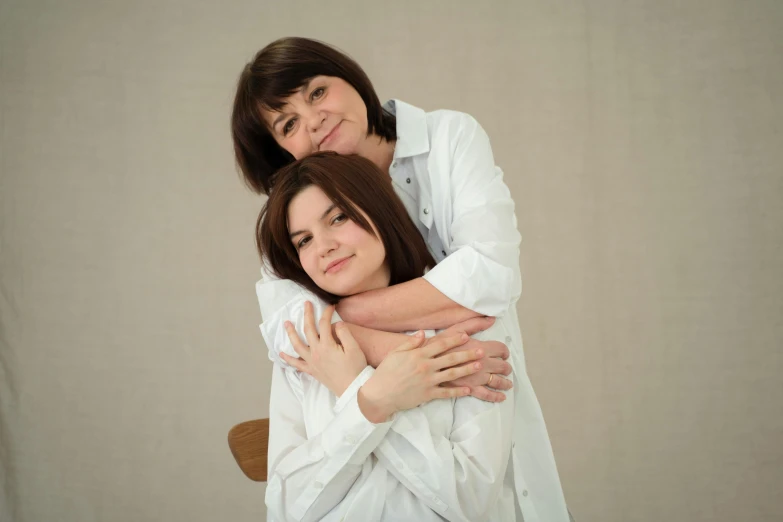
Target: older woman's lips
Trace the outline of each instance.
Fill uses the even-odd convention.
[[[342,269],[354,256],[349,256],[338,260],[334,261],[329,264],[325,272],[331,274],[335,273]]]
[[[323,138],[319,144],[319,149],[321,148],[334,138],[337,134],[337,131],[340,126],[342,122],[340,122]]]

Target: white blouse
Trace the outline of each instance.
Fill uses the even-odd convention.
[[[502,319],[505,335],[498,338],[508,346],[515,379],[513,393],[507,393],[506,405],[513,396],[515,408],[509,415],[514,418],[512,441],[512,466],[517,505],[526,522],[567,522],[569,518],[552,450],[541,409],[526,372],[521,334],[517,319],[516,302],[521,292],[519,265],[520,238],[512,199],[501,170],[495,164],[488,136],[476,120],[467,114],[443,110],[428,113],[398,100],[391,100],[384,107],[396,114],[398,138],[390,171],[394,188],[425,240],[438,264],[423,277],[445,295],[466,308]],[[260,327],[271,359],[288,371],[292,370],[278,355],[282,352],[297,357],[283,326],[284,320],[292,321],[303,339],[303,307],[306,300],[316,302],[317,298],[291,281],[276,279],[262,268],[262,279],[255,285],[264,322]]]
[[[516,520],[513,473],[510,458],[514,411],[513,396],[498,405],[470,398],[435,400],[413,409],[397,413],[387,423],[373,424],[365,418],[358,407],[357,394],[361,385],[372,376],[374,369],[368,366],[339,399],[318,381],[289,367],[274,365],[270,405],[269,475],[266,496],[269,521],[441,521],[487,521],[510,522]],[[496,322],[494,336],[503,335],[504,327]],[[323,309],[325,303],[319,302],[315,308]]]

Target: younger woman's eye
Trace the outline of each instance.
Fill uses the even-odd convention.
[[[324,95],[325,91],[325,87],[319,87],[315,89],[314,89],[311,94],[311,100],[316,100],[320,98]]]
[[[332,222],[333,225],[342,223],[343,222],[347,220],[348,220],[348,218],[345,214],[341,213],[338,214],[333,217]]]
[[[293,127],[295,123],[296,118],[290,118],[285,124],[282,130],[284,136],[288,135],[293,129]]]
[[[297,244],[297,248],[298,250],[302,248],[308,244],[311,238],[310,236],[306,236],[302,238],[301,238]]]

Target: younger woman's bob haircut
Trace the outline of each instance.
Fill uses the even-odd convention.
[[[422,276],[426,268],[435,266],[435,262],[424,240],[393,189],[391,179],[369,160],[357,155],[344,156],[331,152],[319,152],[283,167],[274,177],[274,188],[259,215],[256,227],[257,246],[262,259],[278,278],[292,280],[332,305],[342,298],[317,287],[302,268],[297,250],[291,240],[288,225],[288,208],[293,198],[307,187],[316,186],[351,220],[381,241],[385,250],[385,260],[390,272],[390,285],[402,283]]]

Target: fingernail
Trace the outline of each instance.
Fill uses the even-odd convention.
[[[477,357],[482,357],[483,355],[483,351],[480,347],[479,349],[477,349],[475,353]]]
[[[463,341],[467,341],[468,337],[469,336],[465,333],[463,333],[461,337],[462,342]]]

